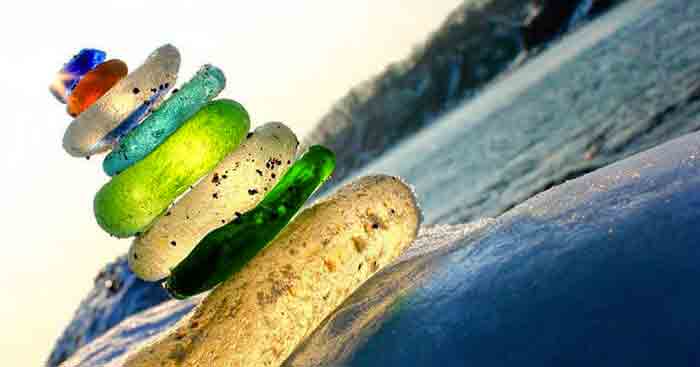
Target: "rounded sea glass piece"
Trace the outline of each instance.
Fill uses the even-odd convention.
[[[325,147],[316,145],[309,148],[307,152],[295,162],[275,186],[255,208],[237,217],[229,223],[207,234],[188,256],[173,269],[166,283],[166,288],[173,297],[181,299],[203,292],[215,286],[237,272],[272,240],[291,220],[306,201],[321,184],[330,177],[335,167],[335,154]]]
[[[262,125],[249,134],[245,140],[207,175],[154,222],[152,226],[143,234],[135,238],[129,252],[129,267],[140,278],[149,281],[156,281],[166,278],[174,267],[185,258],[207,233],[230,222],[238,214],[244,213],[254,208],[285,174],[296,156],[298,141],[291,129],[279,122],[273,122]]]
[[[82,77],[70,95],[67,100],[67,110],[69,115],[76,117],[84,111],[113,87],[116,83],[127,75],[128,71],[128,67],[123,61],[116,59],[112,59],[97,66]]]
[[[156,108],[160,101],[160,97],[150,102],[155,94],[161,96],[174,85],[180,65],[180,53],[174,46],[168,44],[159,48],[150,55],[143,64],[118,82],[106,93],[76,118],[67,128],[63,141],[63,147],[70,155],[78,157],[85,157],[108,150],[112,145],[102,143],[103,138],[125,121],[142,105],[149,103],[151,108]]]
[[[178,92],[172,95],[162,103],[160,107],[145,119],[128,134],[121,139],[114,150],[108,154],[103,162],[103,168],[107,175],[112,176],[141,160],[163,142],[204,105],[218,95],[225,86],[225,78],[223,73],[220,69],[210,65],[204,65],[193,78],[182,86]]]
[[[98,224],[107,232],[118,237],[128,237],[144,231],[178,197],[200,178],[215,168],[217,164],[239,145],[246,135],[250,126],[249,115],[240,104],[231,100],[218,100],[209,103],[183,125],[166,141],[144,159],[113,178],[99,190],[94,200],[94,211]]]

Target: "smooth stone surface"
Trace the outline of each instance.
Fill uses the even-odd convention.
[[[112,176],[119,172],[124,170],[142,159],[163,142],[203,106],[218,95],[225,88],[225,78],[223,72],[217,67],[210,65],[205,65],[197,72],[193,78],[183,85],[178,91],[163,102],[160,107],[156,110],[121,140],[114,150],[107,155],[103,162],[103,169],[107,175]]]
[[[65,64],[57,74],[55,79],[49,88],[54,97],[62,103],[66,103],[67,98],[71,93],[73,89],[81,78],[88,72],[104,61],[107,54],[103,51],[95,49],[82,49]]]
[[[99,143],[108,133],[120,125],[135,110],[157,92],[162,89],[168,91],[175,83],[180,63],[180,53],[174,46],[168,44],[159,48],[152,53],[141,66],[122,79],[97,101],[75,119],[67,128],[63,141],[63,147],[71,155],[77,157],[85,157],[108,150],[111,146]],[[159,104],[159,100],[152,104],[154,108]],[[138,89],[141,93],[133,93],[134,89]]]
[[[249,262],[242,270],[219,285],[205,298],[195,312],[163,338],[141,349],[125,363],[123,367],[150,366],[164,367],[185,366],[229,367],[234,366],[278,366],[292,351],[294,347],[364,281],[398,257],[414,241],[420,222],[420,214],[412,190],[398,178],[378,175],[362,178],[342,188],[326,199],[304,210],[262,251]]]
[[[700,296],[696,290],[700,272],[700,133],[694,133],[554,188],[523,203],[502,216],[479,235],[426,255],[398,264],[367,282],[305,341],[283,366],[289,367],[316,366],[446,366],[694,366],[700,364]]]
[[[116,59],[112,59],[100,64],[83,76],[73,90],[67,100],[67,111],[70,116],[76,117],[90,106],[101,97],[119,81],[127,75],[128,71],[128,67],[123,61]]]
[[[297,136],[283,123],[272,122],[261,126],[249,133],[241,145],[228,155],[206,176],[195,185],[193,189],[186,193],[154,222],[153,226],[141,235],[135,238],[129,251],[129,265],[136,275],[143,279],[152,281],[164,279],[177,264],[182,261],[207,233],[229,222],[238,213],[244,213],[254,208],[285,173],[295,158],[298,144]],[[248,190],[257,190],[252,196]]]
[[[246,213],[237,213],[231,221],[207,234],[194,248],[190,254],[174,267],[164,285],[173,298],[183,299],[208,290],[237,273],[273,239],[286,226],[308,199],[331,175],[335,166],[335,154],[323,146],[313,146],[296,161],[256,207]],[[248,194],[255,195],[254,191],[249,189]]]
[[[245,137],[250,125],[249,117],[243,106],[232,100],[216,100],[208,104],[190,119],[174,134],[143,160],[116,176],[99,190],[94,199],[94,211],[98,224],[107,232],[118,237],[128,237],[144,231],[173,201],[199,179],[211,171],[227,155],[236,148]]]

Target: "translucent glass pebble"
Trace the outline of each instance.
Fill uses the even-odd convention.
[[[84,111],[113,87],[116,83],[127,75],[128,71],[127,65],[122,61],[117,59],[113,59],[100,64],[83,76],[67,99],[67,110],[69,115],[76,117]]]
[[[63,147],[71,156],[82,157],[88,156],[108,150],[111,146],[100,143],[103,138],[130,116],[156,93],[163,95],[174,85],[180,65],[180,53],[173,45],[165,45],[153,52],[143,64],[117,83],[105,94],[76,118],[68,127],[63,140]],[[156,99],[151,105],[154,109],[159,103],[160,99]]]
[[[96,49],[82,49],[79,53],[72,57],[62,68],[57,74],[55,79],[49,88],[52,94],[62,103],[66,103],[67,98],[82,76],[87,73],[105,60],[106,56],[106,52]]]
[[[141,121],[149,114],[152,109],[151,107],[155,102],[161,98],[164,93],[163,90],[155,93],[151,96],[127,117],[119,126],[114,129],[98,142],[97,147],[113,147],[125,136],[138,126]]]
[[[165,285],[168,290],[175,298],[185,298],[205,291],[225,280],[238,271],[272,240],[289,222],[312,194],[325,180],[329,178],[335,167],[335,154],[323,146],[312,146],[299,160],[294,163],[276,185],[254,209],[239,216],[229,223],[209,233],[202,240],[187,257],[174,268]]]
[[[225,86],[225,78],[223,73],[220,69],[210,65],[204,65],[193,78],[182,86],[178,92],[172,95],[156,110],[131,132],[120,141],[113,151],[109,153],[103,162],[103,169],[107,175],[112,176],[142,159],[168,138],[179,127],[205,104],[219,94]]]
[[[94,199],[94,211],[98,224],[107,232],[118,237],[128,237],[144,231],[173,201],[199,179],[211,171],[224,158],[239,145],[245,137],[250,125],[248,114],[240,104],[231,100],[217,100],[206,105],[165,142],[143,160],[113,178],[99,190]]]
[[[141,235],[136,237],[131,246],[128,259],[130,268],[139,278],[149,281],[162,280],[170,274],[170,270],[183,260],[201,240],[211,231],[230,222],[236,213],[244,213],[254,208],[275,185],[289,168],[296,155],[298,140],[290,128],[278,122],[272,122],[260,126],[250,133],[237,149],[232,152],[190,190],[181,197]]]

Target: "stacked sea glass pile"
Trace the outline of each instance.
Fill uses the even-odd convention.
[[[97,193],[94,203],[95,215],[100,226],[111,235],[119,237],[136,236],[129,258],[134,273],[147,280],[168,279],[167,285],[173,296],[186,297],[209,289],[239,269],[281,231],[309,197],[331,174],[335,165],[333,152],[316,145],[294,163],[298,141],[292,130],[280,123],[268,123],[249,133],[250,123],[248,113],[239,103],[226,99],[213,100],[225,87],[225,77],[221,70],[211,65],[204,65],[193,78],[163,101],[164,97],[175,84],[181,56],[173,45],[166,45],[153,52],[141,66],[128,75],[126,63],[117,59],[105,61],[105,51],[84,48],[62,68],[50,89],[58,100],[67,104],[69,114],[75,118],[64,135],[64,149],[73,156],[86,157],[111,149],[103,163],[104,172],[113,178]],[[170,205],[184,193],[175,205]]]
[[[110,150],[102,164],[105,172],[111,179],[95,194],[94,211],[98,224],[113,237],[135,237],[128,255],[129,266],[137,276],[150,281],[165,280],[166,289],[176,298],[185,298],[220,285],[206,297],[189,323],[136,355],[126,366],[159,366],[176,356],[176,365],[279,365],[300,341],[373,274],[397,258],[415,238],[421,220],[413,189],[395,177],[380,175],[364,177],[338,190],[331,196],[297,213],[317,188],[330,176],[335,166],[335,154],[322,146],[313,146],[297,158],[298,139],[282,122],[267,123],[249,132],[250,118],[243,106],[230,99],[215,99],[226,84],[222,70],[205,64],[190,80],[173,91],[181,57],[175,46],[165,45],[151,54],[142,66],[127,74],[126,64],[118,60],[105,61],[104,51],[83,50],[65,65],[50,88],[53,94],[68,105],[69,114],[76,116],[65,133],[63,147],[72,156],[85,157]]]

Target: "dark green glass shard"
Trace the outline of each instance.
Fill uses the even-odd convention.
[[[183,299],[208,290],[237,272],[273,239],[284,228],[312,194],[331,174],[335,167],[335,154],[323,146],[312,146],[301,158],[294,163],[275,186],[255,208],[241,215],[226,225],[211,232],[200,241],[190,254],[173,269],[165,284],[166,288],[173,297]]]

